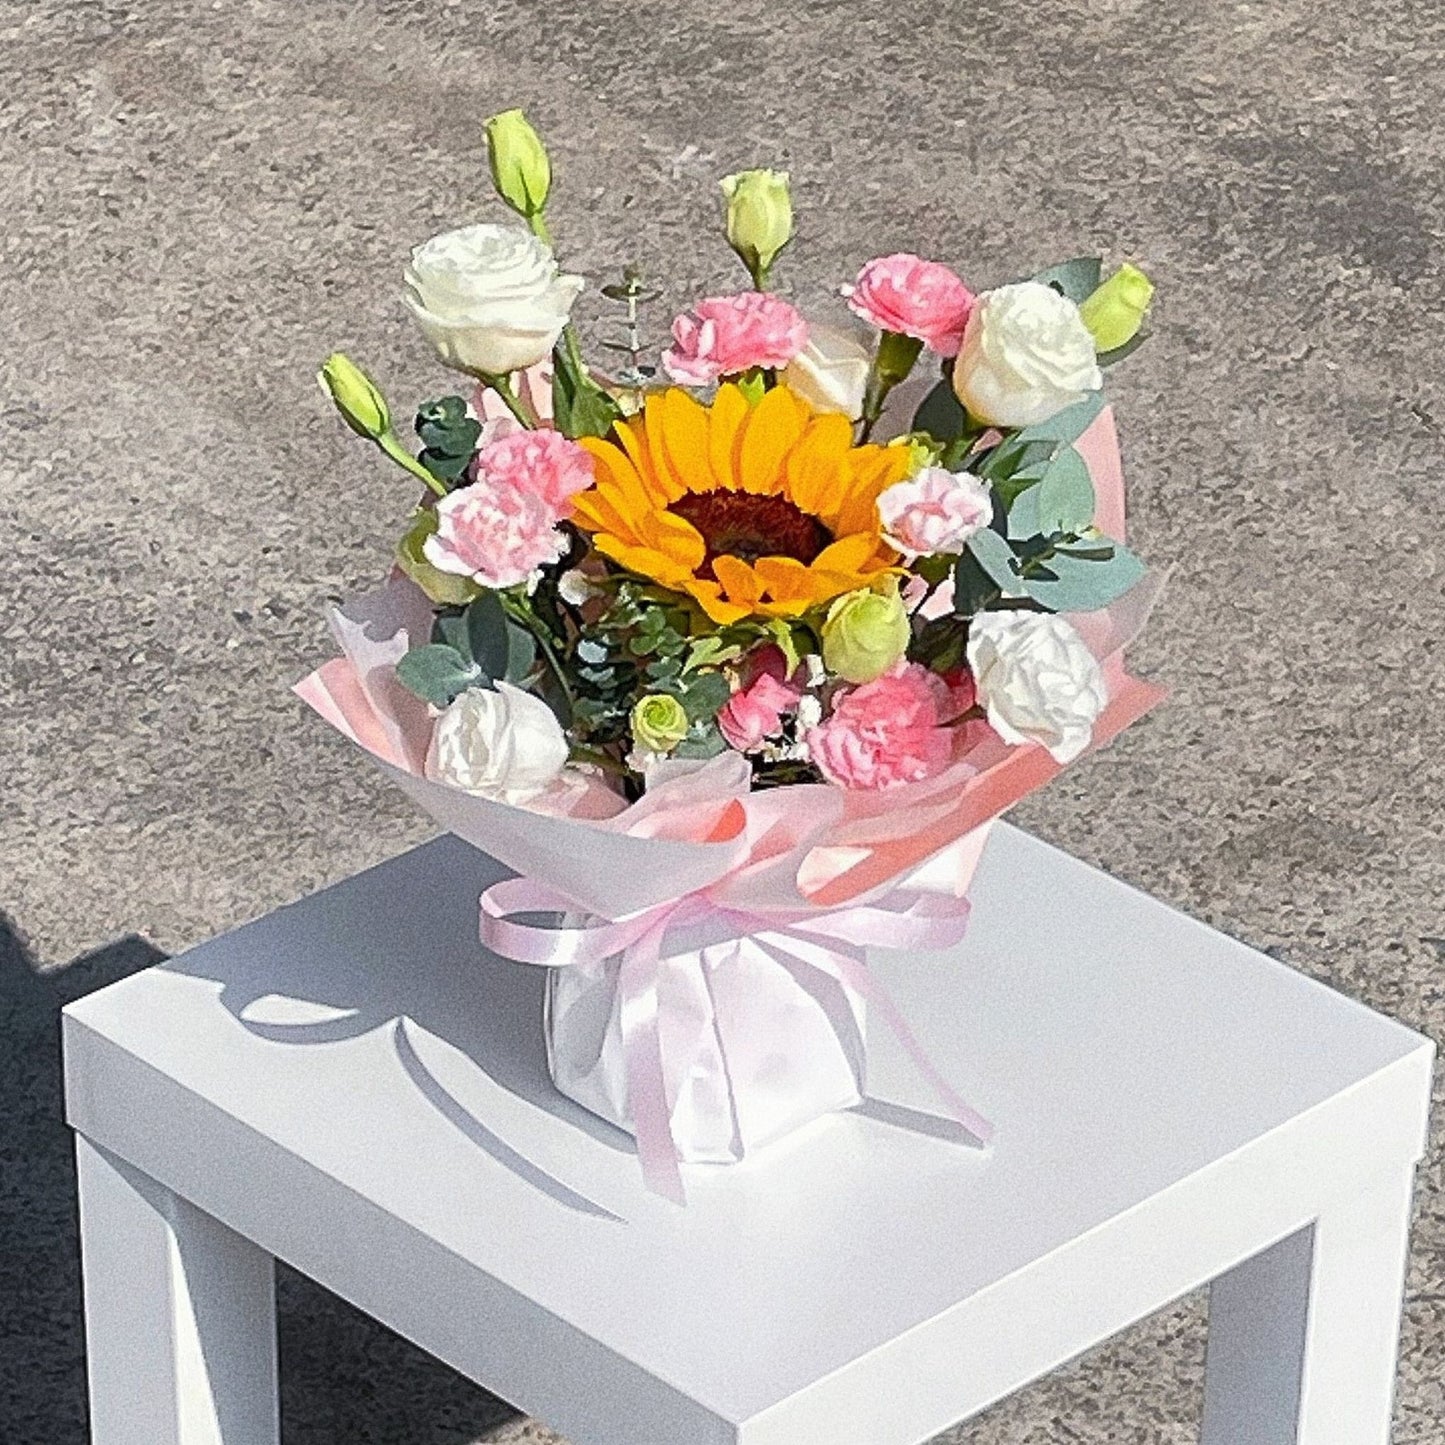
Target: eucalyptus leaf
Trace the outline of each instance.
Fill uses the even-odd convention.
[[[1046,530],[1042,523],[1039,502],[1041,484],[1033,483],[1017,493],[1008,508],[1007,521],[1008,538],[1017,540],[1033,537],[1042,533]]]
[[[1093,391],[1083,400],[1060,411],[1044,421],[1017,431],[1013,440],[1026,442],[1045,441],[1072,443],[1077,440],[1095,419],[1106,403],[1102,391]]]
[[[1032,529],[1047,535],[1057,533],[1078,534],[1093,523],[1096,501],[1094,488],[1088,468],[1081,455],[1072,446],[1065,446],[1056,454],[1039,484],[1024,496],[1034,495],[1037,512],[1037,525]],[[1014,535],[1012,511],[1010,517],[1010,536]]]
[[[673,749],[672,756],[680,759],[703,760],[720,755],[728,747],[717,726],[710,724],[695,724],[686,737]]]
[[[1021,586],[1015,567],[1015,554],[1005,538],[991,528],[984,528],[970,537],[968,541],[969,553],[1000,592],[1009,596],[1020,596]]]
[[[458,695],[472,686],[485,686],[488,680],[479,666],[451,646],[432,643],[406,652],[396,666],[396,677],[408,690],[437,707],[445,707]]]
[[[1112,552],[1108,560],[1089,560],[1065,551],[1056,551],[1048,560],[1048,568],[1054,575],[1053,580],[1032,576],[1024,581],[1024,587],[1029,597],[1052,611],[1091,611],[1106,606],[1134,586],[1144,575],[1146,568],[1138,557],[1121,544],[1111,542]]]
[[[1053,287],[1074,302],[1079,305],[1099,286],[1102,272],[1102,261],[1099,256],[1075,258],[1046,269],[1034,276],[1033,280]]]
[[[1014,433],[989,451],[976,468],[978,475],[988,480],[996,482],[1018,479],[1040,480],[1061,443],[1052,438],[1029,438],[1023,433]]]
[[[681,700],[690,720],[694,722],[706,722],[714,718],[731,697],[731,687],[726,677],[718,672],[702,672],[694,675],[681,695]]]
[[[532,634],[522,627],[509,619],[506,624],[507,654],[505,669],[505,680],[518,685],[527,678],[535,665],[537,657],[537,646]]]
[[[496,594],[488,590],[469,605],[464,615],[468,656],[482,671],[489,680],[506,675],[509,653],[506,615]]]

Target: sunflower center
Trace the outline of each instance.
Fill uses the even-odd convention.
[[[706,557],[698,575],[714,579],[713,562],[717,556],[730,555],[750,563],[767,556],[786,556],[808,565],[834,538],[823,523],[782,496],[719,489],[687,494],[672,503],[670,509],[697,529],[706,544]]]

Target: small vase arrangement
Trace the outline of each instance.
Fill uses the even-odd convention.
[[[749,288],[697,301],[673,320],[669,345],[654,358],[639,318],[658,298],[635,270],[600,291],[622,311],[609,366],[589,366],[571,313],[585,282],[561,269],[551,244],[549,155],[520,111],[487,123],[493,184],[518,221],[471,223],[414,249],[402,299],[440,359],[468,384],[417,409],[415,448],[402,442],[378,386],[345,355],[328,358],[319,379],[345,421],[420,484],[385,587],[332,612],[339,655],[297,689],[442,825],[497,857],[517,874],[481,897],[482,940],[498,955],[550,968],[545,1027],[551,1074],[562,1092],[634,1134],[648,1185],[681,1200],[681,1162],[729,1162],[862,1094],[865,1027],[880,1021],[897,1032],[950,1115],[985,1142],[990,1127],[934,1069],[867,968],[867,948],[940,949],[963,937],[969,882],[993,817],[1152,707],[1161,690],[1126,673],[1122,650],[1143,624],[1159,585],[1125,543],[1123,485],[1103,370],[1136,348],[1153,287],[1139,269],[1081,258],[976,295],[948,265],[905,253],[870,259],[842,290],[841,327],[808,320],[771,285],[794,228],[787,174],[748,170],[723,180],[725,236],[748,272]]]

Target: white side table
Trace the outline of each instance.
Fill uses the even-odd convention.
[[[645,1193],[629,1140],[556,1095],[543,1072],[540,972],[486,958],[477,942],[476,894],[499,868],[463,843],[444,838],[71,1005],[64,1022],[68,1109],[78,1148],[95,1445],[271,1445],[277,1439],[272,1257],[283,1259],[581,1445],[911,1445],[975,1412],[1203,1282],[1213,1280],[1204,1440],[1210,1445],[1383,1445],[1388,1440],[1413,1169],[1424,1145],[1433,1044],[1008,826],[997,827],[980,870],[971,935],[957,954],[880,960],[880,973],[945,1072],[1000,1130],[987,1154],[909,1111],[927,1100],[888,1037],[873,1041],[874,1102],[817,1124],[745,1166],[689,1169],[686,1210]]]

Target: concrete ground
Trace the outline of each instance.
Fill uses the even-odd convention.
[[[814,306],[871,254],[907,246],[950,260],[978,287],[1097,246],[1146,264],[1162,290],[1152,344],[1115,375],[1139,547],[1176,570],[1137,660],[1175,689],[1169,706],[1018,810],[1025,824],[1150,891],[1437,1037],[1445,1035],[1445,646],[1441,646],[1445,377],[1441,365],[1445,14],[1432,0],[1128,0],[600,5],[347,0],[0,0],[0,905],[10,917],[0,960],[0,1437],[9,1445],[80,1445],[84,1414],[68,1164],[55,1084],[54,1012],[61,1000],[420,841],[428,825],[286,691],[326,650],[323,603],[378,576],[414,489],[339,428],[311,382],[319,358],[342,346],[373,368],[401,413],[447,386],[396,300],[406,249],[440,228],[491,215],[479,126],[489,112],[525,103],[550,140],[557,171],[556,228],[567,263],[602,282],[636,260],[667,289],[657,322],[697,293],[741,280],[714,231],[716,177],[743,164],[784,163],[793,171],[802,231],[778,278]],[[456,1445],[479,1438],[553,1440],[301,1280],[285,1279],[282,1322],[288,1445]],[[979,1445],[1189,1441],[1197,1428],[1203,1310],[1190,1300],[945,1439]],[[1423,1170],[1397,1420],[1400,1445],[1445,1441],[1445,1192],[1438,1141]]]

